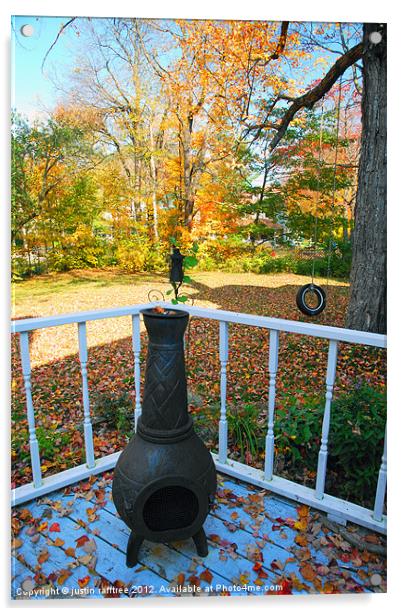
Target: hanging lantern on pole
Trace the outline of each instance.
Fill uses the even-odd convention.
[[[174,247],[172,252],[170,256],[171,260],[170,275],[170,282],[174,290],[175,298],[176,300],[178,297],[178,293],[179,289],[183,282],[184,277],[183,264],[184,257],[181,253],[178,247]]]

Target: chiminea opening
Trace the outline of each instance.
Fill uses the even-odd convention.
[[[143,509],[143,516],[146,526],[153,531],[159,531],[172,530],[186,527],[191,525],[197,518],[199,505],[197,497],[192,491],[184,487],[178,486],[166,486],[155,491],[147,500]]]
[[[192,538],[199,556],[206,556],[208,552],[207,540],[203,528],[203,524],[213,504],[217,485],[215,467],[211,454],[193,429],[193,421],[188,411],[183,339],[189,316],[187,312],[173,309],[160,311],[148,309],[142,312],[149,338],[142,411],[137,424],[136,432],[122,453],[115,468],[112,492],[114,503],[121,517],[131,530],[127,548],[127,566],[134,566],[138,561],[138,553],[144,540],[166,542]]]

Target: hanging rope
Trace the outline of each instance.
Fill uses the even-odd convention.
[[[329,282],[331,261],[332,239],[332,233],[334,225],[335,196],[336,190],[337,163],[338,159],[339,141],[340,119],[340,115],[342,95],[342,74],[339,81],[339,92],[337,106],[336,133],[336,140],[334,161],[333,180],[332,202],[331,205],[331,225],[328,249],[327,277],[327,288],[328,290]]]
[[[296,297],[296,305],[303,314],[313,317],[321,313],[326,308],[326,295],[323,289],[319,286],[314,284],[316,255],[318,236],[318,210],[321,188],[321,178],[323,163],[323,138],[324,116],[324,98],[323,96],[321,107],[320,132],[319,155],[317,165],[317,187],[315,200],[314,217],[314,230],[312,233],[312,247],[313,251],[311,283],[302,286],[298,291]],[[309,304],[308,298],[314,295],[318,303],[315,307]]]
[[[323,133],[324,111],[324,98],[323,96],[321,108],[320,125],[320,132],[319,153],[317,169],[317,185],[315,205],[314,214],[314,231],[312,234],[313,248],[312,271],[312,285],[314,285],[315,265],[315,253],[317,249],[318,223],[318,209],[320,189],[321,179],[321,173],[323,162]]]
[[[300,311],[304,314],[310,316],[317,316],[325,309],[327,301],[327,296],[325,291],[319,286],[314,284],[315,266],[315,252],[317,248],[318,230],[318,208],[321,183],[321,175],[323,164],[323,129],[324,107],[324,99],[323,97],[321,112],[319,154],[318,163],[317,186],[314,215],[314,231],[312,235],[313,246],[314,250],[312,264],[312,281],[298,290],[296,297],[296,303]],[[332,232],[334,224],[334,219],[333,215],[335,208],[336,179],[339,143],[340,115],[342,92],[342,75],[339,84],[339,91],[337,107],[336,136],[336,141],[334,163],[331,214],[331,225],[329,237],[327,269],[327,291],[329,286],[329,282],[331,262],[332,238]],[[316,295],[317,303],[317,307],[312,307],[307,299],[308,294]]]

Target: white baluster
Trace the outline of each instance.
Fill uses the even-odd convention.
[[[88,359],[86,333],[86,322],[78,322],[79,346],[79,353],[81,369],[83,398],[84,420],[83,424],[87,467],[92,469],[95,465],[94,455],[93,434],[90,412],[90,408],[87,373],[87,363]]]
[[[265,467],[264,471],[265,475],[265,480],[270,481],[273,475],[274,453],[274,416],[276,389],[276,377],[278,365],[279,337],[279,330],[270,330],[269,364],[269,386],[268,409],[268,429],[266,438]]]
[[[227,459],[228,424],[226,416],[226,403],[227,381],[228,344],[228,323],[221,321],[220,324],[220,360],[221,364],[220,383],[221,408],[220,412],[219,431],[219,462],[225,463]]]
[[[140,378],[140,352],[141,348],[140,327],[140,314],[132,315],[132,342],[134,357],[134,372],[135,394],[134,428],[135,432],[136,431],[139,418],[141,414]]]
[[[38,443],[36,436],[35,420],[33,403],[32,399],[31,382],[31,371],[29,345],[29,332],[22,332],[20,335],[20,345],[21,359],[24,383],[26,399],[27,414],[29,433],[29,442],[33,483],[34,487],[37,488],[41,486],[42,482],[41,467]]]
[[[380,521],[382,520],[386,490],[387,478],[387,435],[385,431],[384,447],[378,479],[374,510],[373,516],[375,520]]]
[[[327,370],[326,381],[326,399],[322,427],[321,445],[318,458],[317,475],[315,493],[316,498],[321,499],[324,497],[324,493],[328,452],[328,437],[330,424],[331,408],[336,371],[338,347],[338,343],[334,340],[330,340],[329,345]]]

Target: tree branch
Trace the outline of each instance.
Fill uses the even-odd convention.
[[[277,132],[270,144],[270,149],[274,150],[284,135],[290,123],[298,111],[303,108],[310,108],[328,92],[347,68],[351,66],[361,58],[363,50],[363,43],[360,43],[352,48],[338,59],[321,81],[313,88],[300,97],[296,98],[287,110],[280,123],[277,127]]]
[[[76,17],[73,17],[64,24],[63,24],[59,30],[55,39],[46,53],[42,63],[41,66],[41,70],[43,73],[44,66],[47,58],[49,54],[53,48],[56,44],[63,31],[73,22],[76,20]]]
[[[281,32],[277,47],[274,53],[271,55],[270,60],[275,60],[279,58],[279,56],[283,54],[286,44],[287,34],[289,25],[289,21],[283,21],[281,25]]]

